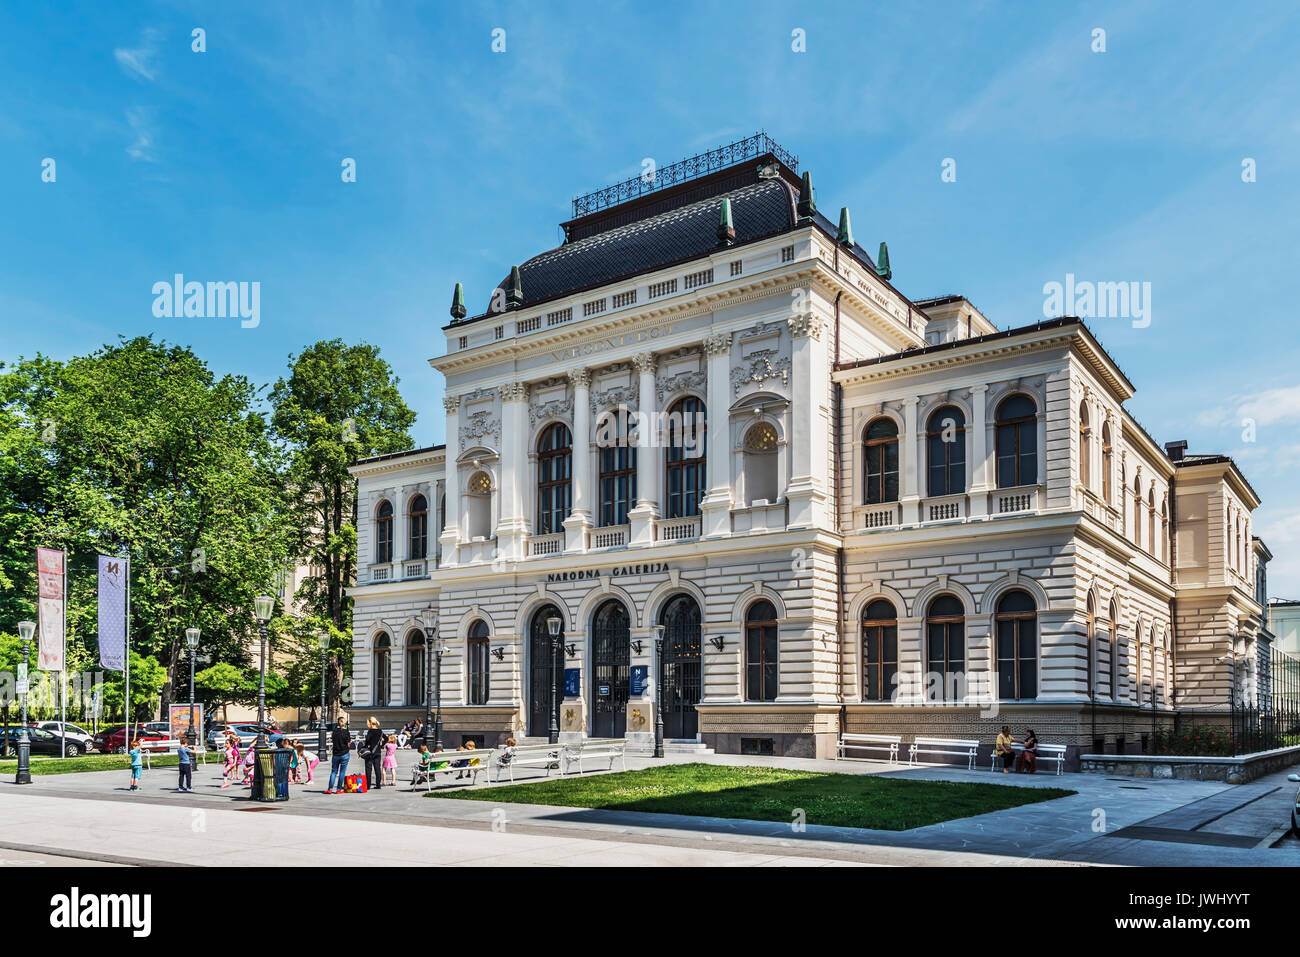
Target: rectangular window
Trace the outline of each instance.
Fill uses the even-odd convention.
[[[494,327],[494,339],[499,340],[503,338],[504,334],[504,327],[499,325],[499,326]]]
[[[730,275],[734,277],[742,274],[742,261],[740,260],[730,262]]]
[[[794,261],[794,246],[791,245],[781,248],[781,262],[784,263]]]
[[[467,348],[468,342],[467,336],[460,336],[458,339],[458,349],[462,350]]]

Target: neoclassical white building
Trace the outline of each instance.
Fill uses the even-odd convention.
[[[355,586],[353,713],[379,715],[387,727],[423,710],[428,680],[420,609],[437,610],[444,741],[544,738],[553,719],[563,735],[619,736],[648,747],[661,683],[666,736],[730,752],[828,756],[841,730],[992,737],[1004,722],[1080,751],[1138,751],[1177,708],[1223,709],[1248,683],[1261,619],[1250,516],[1260,501],[1231,459],[1162,449],[1124,408],[1135,387],[1080,320],[1065,318],[1000,331],[964,297],[912,301],[893,286],[885,244],[875,258],[853,240],[847,210],[834,223],[816,209],[809,174],[762,135],[662,170],[653,186],[634,180],[578,199],[562,245],[510,270],[481,315],[468,316],[458,286],[443,354],[429,363],[446,378],[446,445],[357,462],[359,578]]]

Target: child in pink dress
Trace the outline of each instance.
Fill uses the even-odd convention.
[[[226,741],[226,755],[223,772],[222,788],[229,788],[232,778],[235,774],[240,762],[239,740],[234,734],[228,734]]]
[[[391,733],[387,739],[382,765],[384,783],[396,785],[396,770],[397,766],[396,753],[398,746],[396,736]]]

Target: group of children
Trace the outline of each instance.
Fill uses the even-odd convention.
[[[255,751],[252,747],[242,750],[238,736],[228,731],[226,738],[226,752],[221,788],[230,788],[232,781],[252,787]],[[290,745],[290,783],[300,784],[310,783],[320,759],[315,753],[307,750],[301,741]],[[192,792],[192,773],[195,760],[195,750],[187,735],[183,734],[178,738],[178,792]],[[143,771],[144,753],[140,740],[132,739],[129,752],[131,776],[129,791],[140,790]]]
[[[438,760],[435,755],[446,753],[439,749],[431,752],[426,745],[421,745],[418,750],[418,764],[413,768],[411,785],[415,786],[428,771],[447,768],[466,769],[480,766],[480,759],[476,757],[451,760]],[[507,739],[506,744],[497,759],[503,764],[508,763],[516,745],[516,740],[512,737]],[[456,748],[456,752],[475,751],[476,747],[473,741],[469,740],[462,746]],[[455,778],[472,777],[474,772],[467,770],[459,770]],[[388,765],[384,764],[386,776]]]

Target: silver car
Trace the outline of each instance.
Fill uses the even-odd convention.
[[[93,736],[78,726],[57,721],[44,721],[35,726],[58,736],[62,730],[65,741],[64,751],[67,755],[75,757],[93,751]]]

